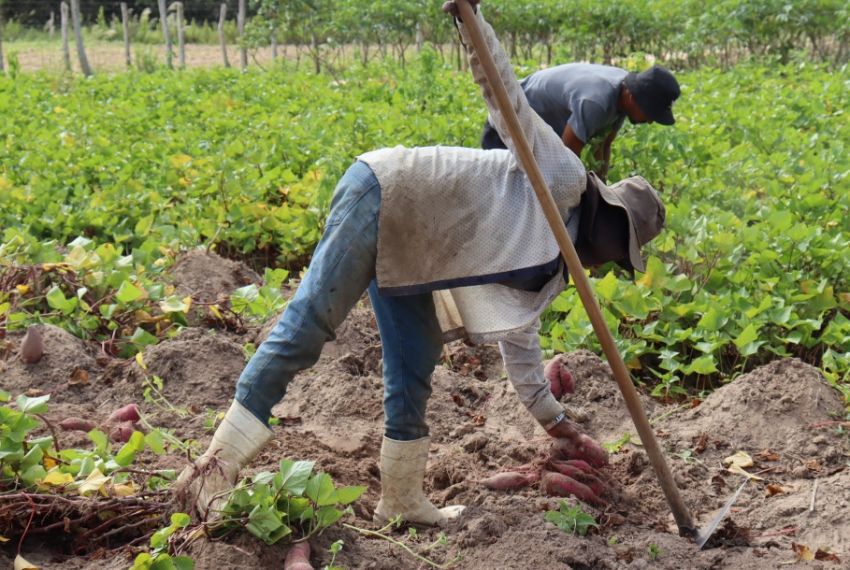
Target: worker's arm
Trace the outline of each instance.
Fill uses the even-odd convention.
[[[601,145],[594,149],[594,157],[598,165],[596,171],[597,174],[602,181],[605,181],[607,177],[607,173],[610,166],[611,146],[617,135],[619,130],[619,126],[615,126],[610,132]]]
[[[549,172],[546,161],[555,162],[572,159],[567,153],[560,152],[563,146],[559,138],[531,107],[514,73],[512,66],[493,29],[483,18],[479,8],[476,18],[485,43],[491,54],[498,73],[507,92],[508,98],[517,116],[520,127],[542,171]],[[506,119],[498,105],[495,95],[490,87],[479,56],[468,36],[468,32],[462,22],[458,22],[458,28],[467,53],[471,71],[474,79],[480,87],[483,98],[488,108],[490,120],[508,149],[517,157],[516,143],[508,130]],[[575,160],[576,172],[584,176],[580,160]]]
[[[498,343],[508,376],[522,403],[531,414],[544,428],[552,438],[570,440],[574,455],[572,459],[581,459],[596,467],[600,467],[608,463],[607,453],[599,444],[580,430],[579,426],[567,418],[563,407],[551,392],[550,383],[545,377],[538,331],[540,324],[539,319],[527,327],[512,333]]]
[[[575,133],[570,125],[567,123],[562,134],[562,143],[569,148],[576,156],[580,158],[583,149],[586,143],[580,139]]]

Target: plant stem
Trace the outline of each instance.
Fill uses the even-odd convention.
[[[387,529],[389,525],[386,526],[379,531],[375,531],[358,527],[346,523],[342,523],[343,526],[366,536],[370,536],[382,539],[400,547],[417,559],[425,563],[434,568],[442,570],[446,569],[459,560],[459,556],[443,564],[439,564],[428,558],[418,554],[405,544],[381,532],[383,530]]]

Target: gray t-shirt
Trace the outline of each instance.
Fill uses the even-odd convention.
[[[521,81],[521,85],[532,108],[561,136],[568,123],[576,136],[585,143],[594,137],[607,132],[622,125],[625,114],[617,110],[617,103],[622,82],[628,71],[615,67],[584,63],[569,63],[536,72]]]

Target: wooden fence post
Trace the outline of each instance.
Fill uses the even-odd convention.
[[[238,4],[237,23],[240,47],[240,65],[243,72],[247,69],[248,62],[247,57],[247,47],[245,44],[245,32],[246,6],[246,0],[239,0]]]
[[[55,32],[55,12],[51,10],[49,18],[45,26],[45,30],[47,31],[50,39],[53,39]]]
[[[177,24],[178,48],[179,67],[184,70],[186,66],[185,59],[185,49],[184,26],[184,7],[182,2],[175,2]]]
[[[225,32],[224,27],[226,19],[227,9],[226,3],[222,3],[220,9],[220,17],[218,25],[218,31],[220,42],[224,65],[225,67],[230,68],[230,63],[228,57],[226,43]]]
[[[5,63],[2,44],[3,40],[3,22],[2,13],[0,13],[0,76],[5,72]]]
[[[167,12],[165,0],[158,0],[158,6],[165,43],[166,51],[166,64],[169,69],[173,69],[173,63],[172,44],[167,19]]]
[[[63,0],[60,5],[60,20],[61,30],[62,48],[64,68],[66,72],[70,72],[72,70],[70,58],[70,53],[68,35],[68,27],[69,9],[68,4]]]
[[[125,60],[127,68],[131,68],[132,64],[129,34],[129,10],[126,2],[121,2],[120,6],[121,10],[124,44]]]
[[[81,24],[81,19],[79,5],[79,0],[71,0],[71,13],[76,41],[76,45],[81,69],[86,77],[91,76],[93,73],[88,61],[85,51],[83,43]]]

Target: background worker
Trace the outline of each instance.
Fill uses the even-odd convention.
[[[302,282],[267,340],[261,344],[238,379],[233,403],[215,433],[207,451],[181,474],[177,486],[200,516],[214,515],[222,496],[234,485],[239,473],[274,435],[267,422],[295,374],[315,364],[324,346],[366,290],[376,315],[382,343],[385,422],[380,461],[381,496],[373,516],[382,523],[399,515],[408,522],[428,525],[441,524],[459,515],[462,506],[435,507],[422,492],[431,441],[425,412],[431,392],[431,376],[446,340],[461,335],[475,342],[499,342],[506,369],[522,403],[550,436],[569,447],[571,456],[598,468],[608,464],[605,450],[567,418],[544,375],[538,330],[540,314],[566,286],[559,249],[530,184],[515,155],[515,149],[490,151],[457,147],[396,147],[365,153],[349,168],[336,187],[325,230]],[[580,161],[530,108],[521,91],[508,58],[480,13],[476,15],[522,128],[569,232],[577,238],[580,215],[587,211],[601,221],[582,225],[604,231],[583,241],[591,252],[596,241],[619,243],[605,258],[643,269],[639,248],[661,230],[665,211],[654,190],[639,176],[614,186],[593,185],[600,199],[592,210],[579,205],[590,184]],[[499,132],[507,133],[507,124],[493,96],[478,56],[459,24],[474,76]],[[605,231],[605,212],[620,220],[617,231]],[[456,6],[449,2],[443,9],[452,14]]]
[[[675,124],[671,106],[680,94],[680,88],[676,79],[667,69],[656,65],[641,73],[631,73],[616,67],[585,63],[569,63],[535,72],[520,83],[531,107],[561,138],[564,144],[578,156],[591,140],[595,139],[593,146],[597,174],[605,181],[610,163],[611,145],[626,117],[634,124],[655,122],[664,125]],[[507,148],[488,117],[481,139],[483,149]]]

